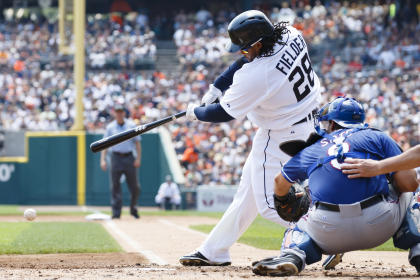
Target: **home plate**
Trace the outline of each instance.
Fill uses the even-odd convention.
[[[88,220],[109,220],[111,219],[110,215],[105,214],[98,212],[96,213],[94,213],[86,216],[85,219]]]

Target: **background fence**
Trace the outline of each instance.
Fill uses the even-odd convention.
[[[27,147],[25,157],[14,158],[10,157],[1,159],[0,166],[0,185],[1,193],[0,204],[63,205],[81,204],[92,205],[109,205],[110,198],[109,173],[102,171],[99,164],[100,158],[100,153],[93,154],[89,149],[90,143],[99,139],[103,135],[67,132],[61,133],[27,133],[25,140]],[[139,171],[139,178],[141,186],[141,195],[138,202],[143,206],[155,206],[154,198],[160,185],[164,180],[166,174],[171,174],[159,133],[150,133],[142,136],[142,159]],[[129,196],[125,183],[123,184],[124,204],[128,204]],[[85,145],[82,152],[78,151],[78,147],[81,143]]]

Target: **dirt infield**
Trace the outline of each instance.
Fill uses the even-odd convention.
[[[275,255],[278,251],[257,249],[243,244],[236,244],[231,248],[231,253],[233,265],[228,267],[181,267],[178,262],[179,257],[195,249],[205,238],[205,234],[199,233],[188,228],[190,224],[213,224],[217,221],[211,218],[199,217],[156,217],[146,216],[137,221],[128,216],[118,221],[101,222],[120,243],[127,253],[87,254],[16,255],[6,255],[0,256],[0,279],[7,279],[216,279],[274,279],[267,277],[258,277],[253,274],[249,265],[252,261]],[[416,274],[415,269],[407,263],[407,252],[375,252],[361,251],[346,254],[342,263],[338,265],[336,270],[326,272],[322,270],[320,263],[308,266],[299,276],[287,279],[313,278],[324,279],[372,279],[385,278],[389,279],[402,278],[408,279],[415,278]],[[52,217],[42,217],[38,220],[51,220],[82,221],[83,217],[63,217],[58,218]],[[13,221],[13,217],[8,217],[2,220]],[[158,266],[153,260],[161,262]],[[21,220],[20,216],[14,219]]]

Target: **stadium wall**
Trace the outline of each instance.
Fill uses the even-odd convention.
[[[100,169],[99,160],[100,154],[90,152],[89,144],[103,137],[99,134],[86,134],[82,132],[69,132],[27,132],[25,136],[25,157],[7,158],[0,158],[0,189],[2,194],[0,200],[0,204],[45,205],[110,205],[109,172],[105,172]],[[141,187],[141,195],[138,203],[143,206],[154,206],[154,198],[161,182],[163,182],[166,174],[171,174],[167,158],[165,154],[159,134],[155,133],[150,133],[142,136],[142,158],[139,176]],[[124,205],[129,205],[129,194],[125,182],[123,185]]]

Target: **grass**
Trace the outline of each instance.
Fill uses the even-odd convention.
[[[264,219],[259,216],[257,218],[239,240],[239,242],[262,249],[267,249],[276,250],[280,249],[281,244],[285,228],[279,225]],[[165,211],[160,210],[156,211],[141,211],[140,216],[193,216],[217,218],[218,219],[222,217],[223,213],[217,212],[201,212],[185,210]],[[67,212],[59,211],[53,212],[55,211],[42,212],[38,211],[36,215],[43,216],[84,216],[92,212],[76,211]],[[22,215],[24,213],[19,210],[19,206],[13,205],[0,205],[0,216]],[[403,251],[393,246],[392,238],[385,243],[375,248],[368,250],[377,251]],[[208,234],[215,225],[194,225],[191,228]],[[4,254],[4,247],[2,239],[5,231],[0,222],[0,254]],[[27,226],[29,225],[46,224],[48,223],[23,223]],[[124,215],[129,215],[128,210],[124,209],[122,213]],[[109,215],[112,213],[108,210],[102,212]],[[76,241],[70,241],[69,244],[70,244]],[[110,236],[109,238],[116,244]],[[85,225],[87,223],[79,223]],[[19,224],[17,223],[9,223],[12,224]]]
[[[280,249],[285,229],[285,228],[275,223],[262,218],[263,217],[258,216],[244,234],[240,237],[239,242],[258,248],[265,249],[276,250]],[[394,247],[392,239],[389,239],[388,241],[381,245],[375,248],[369,249],[369,251],[404,251]],[[209,233],[215,225],[195,225],[190,227],[191,228],[205,233]]]
[[[83,216],[88,214],[92,212],[76,211],[37,211],[37,215],[42,216]],[[19,206],[15,205],[0,205],[0,216],[16,216],[23,215],[24,210],[19,210]],[[36,208],[36,206],[32,208]]]
[[[24,213],[21,211],[19,211],[18,206],[14,205],[0,205],[0,216],[16,215],[20,215]]]
[[[59,253],[93,253],[116,252],[121,252],[122,250],[118,244],[106,231],[102,225],[95,223],[73,222],[0,222],[0,254],[36,254]]]
[[[214,218],[221,218],[224,213],[216,212],[201,212],[186,210],[179,210],[169,211],[157,210],[159,211],[151,210],[149,211],[141,211],[139,215],[150,216],[202,216]],[[36,205],[34,207],[37,211],[37,216],[84,216],[95,212],[92,211],[40,211],[36,209]],[[0,216],[18,216],[23,215],[23,210],[19,210],[19,206],[15,205],[0,205]],[[123,208],[122,215],[129,215],[129,211]],[[105,214],[111,215],[111,210],[100,211]]]

